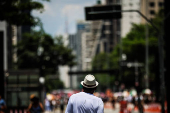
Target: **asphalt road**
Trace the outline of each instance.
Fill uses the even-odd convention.
[[[106,103],[104,107],[104,113],[119,113],[119,107],[120,107],[119,103],[116,103],[115,108],[116,109],[113,109],[111,104],[110,103]],[[59,108],[51,112],[47,112],[47,111],[44,113],[61,113]],[[147,111],[148,112],[145,111],[144,113],[161,113],[157,111],[153,112],[149,111],[151,112]],[[136,109],[135,112],[133,109],[131,113],[139,113]],[[132,108],[132,105],[128,105],[131,106]],[[65,109],[64,112],[62,113],[65,113]],[[66,109],[66,106],[65,107]]]

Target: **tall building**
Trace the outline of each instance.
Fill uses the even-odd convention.
[[[82,70],[86,71],[87,70],[91,70],[91,63],[93,56],[92,52],[93,42],[94,42],[92,36],[91,32],[87,33],[89,32],[86,32],[82,34],[82,41],[81,39],[82,43],[81,41],[82,45]]]
[[[77,56],[77,60],[78,66],[77,68],[80,72],[82,69],[82,52],[85,52],[83,51],[82,50],[82,42],[83,44],[82,39],[82,34],[88,32],[90,32],[91,28],[91,23],[86,21],[80,20],[78,20],[77,23],[77,34],[76,35],[77,39],[76,37],[77,48],[76,52]]]
[[[69,45],[68,46],[71,50],[72,48],[73,55],[77,56],[76,57],[75,62],[78,63],[78,53],[77,55],[78,51],[77,53],[78,48],[77,50],[78,46],[77,35],[75,34],[70,34],[68,38],[69,40]],[[77,88],[79,83],[77,81],[77,77],[78,79],[77,75],[73,75],[75,76],[70,76],[70,80],[69,83],[71,88]],[[72,67],[71,66],[70,71],[78,71],[78,66],[77,65]]]
[[[106,20],[88,21],[77,21],[77,33],[73,35],[69,35],[69,47],[72,49],[76,56],[77,65],[70,70],[74,71],[82,71],[90,70],[91,68],[91,62],[93,57],[99,53],[104,52],[111,52],[117,44],[119,42],[120,36],[120,29],[121,21],[116,19],[109,19],[111,20]],[[119,3],[120,5],[120,0],[106,0],[105,4],[96,4],[99,5],[108,5],[116,3]],[[78,77],[77,80],[79,80]]]
[[[121,37],[125,37],[127,33],[131,30],[132,24],[133,23],[139,24],[141,22],[141,18],[140,14],[139,14],[136,12],[122,12],[121,27]],[[139,10],[140,12],[141,6],[140,8],[141,4],[141,0],[122,0],[121,2],[122,10]]]
[[[93,50],[94,55],[93,56],[99,53],[104,52],[109,52],[113,51],[115,46],[116,46],[118,42],[119,44],[120,34],[121,26],[120,28],[121,22],[119,19],[108,19],[106,20],[92,21],[92,34],[94,38],[95,36],[95,41],[94,45]],[[105,5],[120,4],[120,0],[106,0],[105,3],[106,4],[96,4],[99,5]]]
[[[145,15],[148,19],[150,19],[154,18],[156,13],[162,8],[163,8],[164,4],[164,0],[141,0],[141,13]],[[146,22],[144,18],[140,18],[142,19],[141,22],[141,23],[145,23]]]
[[[64,84],[66,88],[70,88],[70,78],[68,74],[69,70],[70,67],[66,65],[62,66],[59,66],[59,77],[61,81],[63,81]],[[63,45],[66,47],[68,47],[69,41],[69,39],[67,38],[69,38],[67,34],[66,34],[62,37],[63,41]]]
[[[86,42],[83,42],[87,39],[83,38],[84,37],[84,33],[88,33],[91,32],[91,23],[86,21],[80,20],[78,20],[77,23],[76,27],[77,31],[77,33],[75,34],[69,35],[69,49],[70,47],[73,51],[73,53],[76,57],[75,61],[77,62],[77,65],[71,68],[70,70],[73,71],[81,71],[85,69],[84,66],[84,59],[86,55],[86,51],[83,50],[87,47],[84,43]],[[73,77],[69,79],[71,79],[70,82],[70,86],[71,84],[73,88],[75,88],[79,87],[79,81],[78,77],[79,79],[78,75],[74,75],[76,76],[71,76]]]

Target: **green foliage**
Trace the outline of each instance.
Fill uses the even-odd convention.
[[[47,75],[45,84],[46,90],[46,92],[50,92],[55,89],[63,89],[64,87],[64,83],[59,79],[52,79],[48,78],[48,77]]]
[[[139,81],[142,85],[143,81],[145,72],[145,47],[146,41],[145,37],[146,33],[146,25],[142,24],[132,24],[132,27],[129,33],[123,38],[122,39],[122,46],[121,46],[118,44],[111,53],[106,55],[106,53],[102,53],[95,56],[92,62],[92,69],[99,69],[103,70],[106,69],[110,69],[119,70],[120,68],[120,49],[121,49],[123,54],[126,54],[127,58],[125,62],[133,62],[137,61],[141,63],[143,63],[144,66],[139,68]],[[152,26],[148,24],[148,28],[149,34],[148,38],[149,44],[149,76],[150,82],[154,81],[158,73],[158,54],[158,39],[160,34],[161,33],[156,30]],[[134,85],[135,77],[135,71],[134,67],[129,68],[126,66],[121,66],[121,73],[119,73],[123,75],[124,82],[126,83],[126,86],[132,87],[130,86]],[[156,16],[154,19],[152,19],[153,24],[159,29],[160,29],[163,21],[163,14],[162,9]],[[106,87],[107,86],[103,84],[107,82],[106,81],[107,76],[103,74],[99,74],[101,75],[96,75],[99,80],[101,83],[102,87]],[[115,76],[110,82],[112,87],[113,85],[115,84],[113,84],[116,79],[116,75],[112,74]]]
[[[106,53],[100,53],[94,57],[92,61],[92,70],[107,70],[112,69],[111,63],[113,62],[111,61],[112,59],[110,54]],[[115,80],[115,76],[112,76],[112,74],[95,74],[96,79],[99,83],[101,85],[99,85],[97,90],[100,91],[105,91],[106,88],[111,87],[112,87],[111,84]]]
[[[0,21],[6,20],[4,21],[6,21],[10,24],[19,25],[35,25],[37,24],[36,17],[32,16],[31,13],[32,10],[40,10],[38,11],[42,12],[44,7],[43,8],[43,4],[37,1],[29,0],[1,0],[0,3]],[[45,1],[50,1],[48,0],[42,0]]]
[[[104,69],[108,69],[108,64],[107,64],[109,61],[109,57],[107,53],[101,53],[97,55],[96,55],[93,60],[92,63],[92,69],[95,70],[99,70],[103,69],[104,71]]]
[[[51,73],[56,73],[57,70],[58,72],[58,66],[63,65],[67,65],[72,66],[76,63],[72,60],[74,60],[75,56],[73,55],[71,50],[63,45],[61,42],[56,42],[54,38],[53,38],[48,34],[42,34],[42,36],[40,32],[32,32],[32,34],[27,33],[23,35],[23,37],[21,41],[19,41],[16,47],[18,54],[18,60],[16,66],[17,64],[18,69],[33,69],[37,68],[42,69],[44,75]],[[59,38],[61,38],[60,36]]]

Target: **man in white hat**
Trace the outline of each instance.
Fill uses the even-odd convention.
[[[65,113],[104,113],[104,108],[103,101],[99,98],[93,95],[94,92],[99,83],[96,81],[94,76],[89,74],[90,75],[86,75],[84,79],[85,80],[81,82],[81,83],[83,87],[83,91],[79,93],[75,94],[72,95],[69,99],[69,100]]]

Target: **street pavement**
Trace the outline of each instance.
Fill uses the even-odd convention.
[[[120,107],[119,103],[116,103],[115,105],[115,109],[113,109],[111,103],[105,103],[104,108],[104,113],[119,113]],[[128,107],[131,107],[133,109],[131,113],[139,113],[137,109],[134,109],[132,104],[129,104]],[[151,110],[153,111],[149,110],[151,111],[146,110],[144,113],[161,113],[159,109],[159,111],[154,110],[156,111]],[[51,112],[47,112],[47,111],[44,113],[61,113],[59,108]],[[64,113],[65,113],[66,106],[65,105]]]
[[[106,103],[104,107],[104,113],[119,113],[119,104],[118,103],[114,106],[117,108],[113,109],[111,103]],[[46,111],[45,113],[61,113],[59,108],[56,109],[50,112]],[[65,113],[66,106],[65,105],[64,113]]]
[[[119,110],[117,108],[116,110],[105,108],[104,111],[104,113],[119,113]],[[44,113],[61,113],[59,109],[54,110],[56,111],[48,112],[47,111]],[[64,112],[65,113],[65,109]]]

